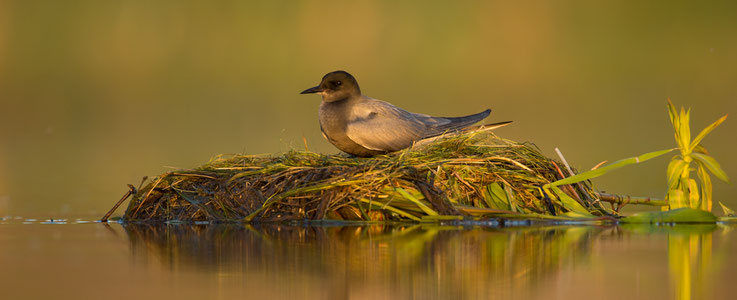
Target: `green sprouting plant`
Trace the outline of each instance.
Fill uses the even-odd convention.
[[[712,157],[708,153],[701,143],[705,136],[726,120],[727,114],[705,128],[692,140],[690,129],[690,110],[685,110],[682,106],[679,113],[668,98],[668,106],[670,118],[674,129],[676,141],[681,154],[673,157],[667,168],[668,190],[666,198],[669,203],[669,209],[674,209],[684,207],[699,208],[706,211],[712,211],[712,183],[709,172],[724,182],[729,182],[727,175],[721,168],[718,162]],[[700,188],[695,179],[689,177],[694,169],[701,182]],[[696,162],[696,170],[690,166],[692,162]]]
[[[638,164],[650,159],[661,156],[675,150],[680,150],[680,154],[672,158],[667,170],[669,188],[666,196],[669,206],[663,206],[663,210],[675,209],[685,207],[696,208],[708,211],[712,210],[712,185],[709,172],[726,182],[730,180],[714,158],[710,156],[704,147],[700,144],[704,137],[720,124],[726,120],[727,114],[702,130],[695,139],[691,140],[689,123],[690,117],[690,110],[681,109],[679,114],[668,98],[668,107],[671,121],[673,125],[678,148],[674,148],[646,153],[639,156],[623,159],[593,170],[588,171],[547,184],[543,188],[549,196],[558,199],[569,211],[582,213],[586,210],[556,187],[592,179],[631,164]],[[700,189],[696,180],[690,178],[690,173],[695,170],[701,182]],[[692,162],[696,163],[696,169],[690,167]]]

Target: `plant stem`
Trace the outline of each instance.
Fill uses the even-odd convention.
[[[620,204],[634,204],[656,206],[666,206],[669,204],[664,200],[656,199],[648,197],[640,197],[625,195],[619,195],[603,193],[598,193],[599,199],[601,201]]]

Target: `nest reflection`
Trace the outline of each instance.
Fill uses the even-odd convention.
[[[382,225],[329,227],[325,226],[245,225],[230,224],[212,225],[178,225],[160,226],[129,224],[124,227],[129,236],[133,254],[137,261],[147,262],[156,261],[173,270],[189,270],[235,274],[248,274],[277,279],[285,284],[306,278],[330,283],[348,290],[350,286],[370,286],[393,290],[392,294],[415,296],[420,294],[454,296],[517,295],[574,260],[587,260],[597,236],[617,232],[604,227],[538,227],[507,229],[480,229],[466,230],[461,228],[425,227],[421,225],[401,226]]]

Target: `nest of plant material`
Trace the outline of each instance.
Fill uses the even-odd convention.
[[[567,176],[554,161],[544,156],[534,145],[505,140],[484,129],[476,131],[441,137],[399,152],[368,158],[351,157],[344,154],[326,155],[305,151],[292,151],[279,155],[241,155],[219,156],[196,169],[167,172],[152,180],[134,194],[123,219],[130,222],[198,221],[225,222],[261,222],[317,220],[410,221],[429,219],[455,218],[446,216],[528,216],[561,215],[571,210],[563,202],[548,196],[541,186]],[[561,189],[569,196],[577,201],[592,214],[599,216],[612,215],[611,211],[592,204],[597,195],[588,184],[579,184]]]

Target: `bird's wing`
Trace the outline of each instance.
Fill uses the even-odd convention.
[[[383,151],[396,151],[411,146],[416,141],[423,137],[426,126],[411,113],[383,101],[369,98],[355,105],[351,109],[351,116],[348,123],[346,132],[348,137],[359,145],[372,150]]]
[[[428,115],[415,113],[412,113],[413,116],[424,124],[428,127],[432,128],[433,127],[440,127],[449,124],[451,121],[445,118],[433,117]]]
[[[491,109],[484,110],[486,111],[471,115],[459,117],[435,117],[427,116],[427,118],[419,118],[426,126],[423,138],[433,137],[448,132],[462,130],[480,121],[489,116]]]

